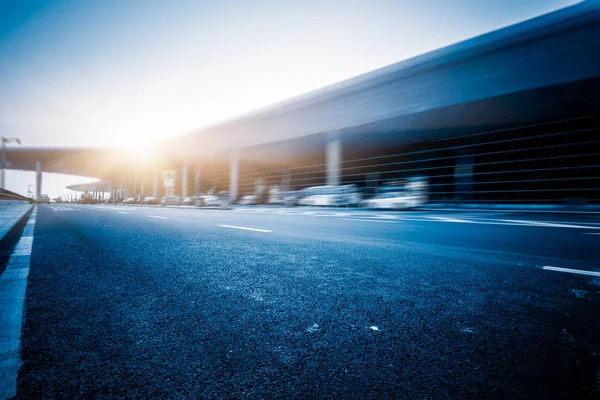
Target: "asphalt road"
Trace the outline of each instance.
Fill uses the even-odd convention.
[[[596,398],[600,397],[600,277],[546,270],[548,266],[600,272],[600,217],[463,212],[459,213],[419,212],[406,213],[272,208],[209,210],[148,207],[51,205],[38,207],[26,300],[17,398],[306,398],[507,399]]]

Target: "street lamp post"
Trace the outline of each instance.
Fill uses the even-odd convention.
[[[20,139],[15,137],[7,138],[6,138],[2,136],[1,139],[1,165],[0,184],[0,188],[5,189],[5,179],[6,157],[6,143],[15,142],[20,145],[21,144],[21,140]]]

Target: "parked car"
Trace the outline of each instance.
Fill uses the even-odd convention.
[[[144,197],[143,203],[145,204],[152,205],[156,205],[160,204],[160,200],[158,198],[150,196],[146,196],[148,197]]]
[[[199,206],[209,207],[213,207],[220,206],[222,202],[220,198],[216,195],[212,194],[208,194],[201,197]]]
[[[138,200],[134,197],[127,197],[123,202],[123,204],[137,204],[138,202]]]
[[[426,203],[428,199],[428,182],[426,177],[412,177],[407,179],[404,183],[397,183],[380,187],[377,195],[363,202],[363,207],[378,209],[389,209],[404,210],[418,207]]]
[[[231,203],[231,196],[226,192],[220,192],[217,194],[208,194],[198,197],[198,206],[203,207],[212,207],[229,208]]]
[[[254,205],[258,203],[258,200],[256,195],[245,195],[247,196],[243,196],[238,202],[238,204],[243,205]]]
[[[180,205],[181,203],[181,198],[178,196],[165,196],[161,199],[160,203],[162,206],[171,205]]]
[[[189,197],[185,197],[182,202],[183,205],[196,205],[197,201],[197,198],[194,196],[187,196]]]
[[[361,201],[361,194],[358,190],[355,185],[346,185],[336,186],[326,185],[324,186],[316,186],[307,188],[299,191],[298,205],[309,206],[358,206]]]

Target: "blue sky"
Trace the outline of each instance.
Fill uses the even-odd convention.
[[[290,97],[447,45],[576,3],[571,0],[305,0],[212,1],[102,0],[56,1],[0,0],[0,133],[5,136],[20,136],[25,146],[114,146],[139,148],[153,141],[180,135]],[[64,184],[82,181],[77,178],[46,175],[44,191],[52,195],[64,193]],[[34,180],[31,174],[8,171],[9,189],[24,193]]]

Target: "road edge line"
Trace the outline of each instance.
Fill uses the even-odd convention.
[[[27,220],[33,220],[34,223],[26,223],[22,233],[10,257],[6,268],[0,276],[0,292],[2,296],[3,302],[0,306],[11,311],[0,313],[4,317],[0,321],[2,328],[2,341],[0,341],[0,399],[7,399],[16,396],[18,372],[21,366],[20,352],[21,344],[21,333],[23,321],[23,314],[27,282],[30,267],[31,251],[34,236],[35,222],[37,217],[37,206],[34,207]]]

